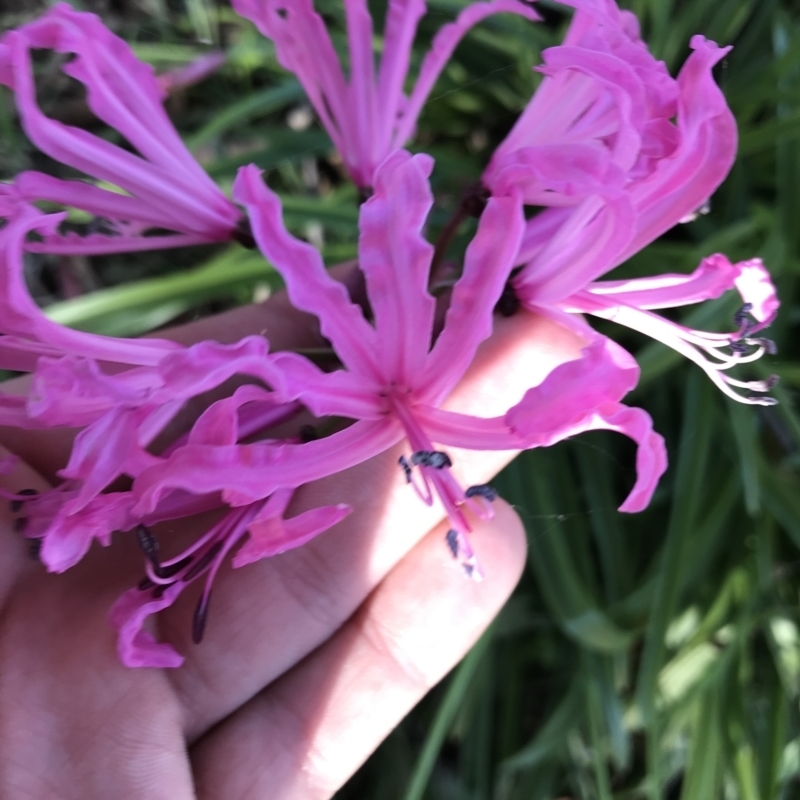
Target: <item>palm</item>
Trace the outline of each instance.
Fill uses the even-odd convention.
[[[11,530],[15,516],[7,507],[0,512],[0,756],[0,795],[9,798],[219,798],[325,798],[335,791],[428,688],[461,657],[504,602],[523,566],[524,536],[512,509],[499,503],[494,520],[476,525],[475,545],[489,579],[479,585],[465,579],[448,557],[440,509],[426,507],[411,497],[396,462],[403,447],[299,491],[294,501],[298,508],[346,500],[356,509],[349,518],[305,547],[239,570],[223,569],[215,586],[206,638],[199,647],[190,643],[191,615],[196,597],[189,592],[159,617],[158,635],[188,657],[180,670],[129,669],[120,665],[106,614],[114,599],[142,577],[142,556],[131,536],[118,535],[109,549],[95,547],[82,562],[62,575],[49,575],[28,555],[25,541]],[[506,322],[483,348],[453,401],[491,415],[493,397],[505,407],[519,382],[518,394],[531,383],[531,370],[545,374],[555,363],[575,355],[574,339],[549,324],[526,315]],[[52,475],[63,457],[57,442],[50,447],[31,435],[5,442],[43,474]],[[468,483],[486,482],[505,463],[509,454],[458,454]],[[2,479],[5,489],[44,488],[41,475],[24,464]],[[279,323],[288,343],[305,337],[280,315],[280,301],[258,312],[261,324]],[[225,321],[225,336],[232,337],[252,320],[253,309]],[[193,536],[185,527],[160,532],[165,550]],[[179,336],[210,335],[208,320],[201,329]]]

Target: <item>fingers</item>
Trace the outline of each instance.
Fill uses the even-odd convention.
[[[169,674],[185,709],[188,739],[192,741],[325,641],[348,619],[373,589],[444,515],[440,506],[426,507],[408,486],[396,461],[404,448],[402,444],[367,462],[297,491],[295,511],[340,502],[350,503],[354,510],[351,516],[304,547],[235,571],[225,567],[217,577],[204,641],[199,647],[190,642],[191,618],[197,594],[184,593],[175,607],[161,614],[161,633],[188,657],[182,668]],[[501,413],[559,362],[575,357],[581,342],[548,320],[525,314],[499,324],[497,334],[484,344],[466,376],[451,399],[455,409],[489,416]],[[513,457],[513,453],[469,452],[448,448],[453,457],[455,474],[464,486],[487,482]]]
[[[489,577],[480,584],[468,580],[448,557],[442,542],[447,525],[437,526],[400,561],[340,631],[299,665],[210,732],[195,746],[193,756],[198,796],[204,800],[274,797],[284,800],[319,800],[332,796],[423,695],[457,663],[494,617],[517,583],[525,560],[525,538],[520,520],[508,505],[499,501],[494,519],[477,524],[473,542]]]

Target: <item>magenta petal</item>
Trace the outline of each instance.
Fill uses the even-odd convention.
[[[233,557],[232,566],[237,568],[264,558],[271,557],[303,545],[342,520],[351,513],[352,508],[346,504],[316,508],[302,513],[295,517],[288,519],[283,518],[284,508],[270,508],[271,497],[259,515],[248,526],[249,538]]]
[[[635,214],[629,198],[621,193],[612,198],[603,199],[597,196],[587,198],[564,223],[555,235],[512,281],[520,299],[525,303],[554,303],[609,270],[629,242],[635,227]]]
[[[735,281],[736,288],[745,303],[752,306],[749,312],[760,324],[751,329],[751,333],[768,326],[774,321],[780,304],[773,284],[769,274],[764,267],[761,259],[754,259],[736,264],[740,271]]]
[[[275,387],[284,401],[299,400],[316,416],[340,416],[356,419],[380,419],[386,411],[386,405],[380,395],[383,385],[357,374],[341,369],[327,374],[305,358],[296,354],[280,352],[273,355],[273,363],[281,371]]]
[[[693,51],[678,76],[679,96],[678,123],[681,142],[671,157],[659,161],[653,173],[632,188],[632,198],[639,215],[636,233],[625,252],[620,257],[618,264],[644,247],[704,204],[729,172],[735,157],[738,137],[735,120],[712,76],[712,68],[731,48],[721,48],[700,36],[695,36],[691,42]]]
[[[584,430],[600,429],[616,431],[629,437],[637,443],[636,469],[637,475],[635,485],[619,509],[623,512],[639,512],[648,506],[659,480],[667,468],[667,455],[663,438],[653,430],[651,418],[645,411],[618,403],[601,407],[588,422]]]
[[[95,539],[105,546],[109,545],[111,535],[115,530],[131,528],[133,521],[131,513],[134,498],[128,493],[117,492],[99,495],[93,498],[78,511],[69,514],[66,507],[71,501],[67,495],[60,509],[54,514],[46,515],[47,523],[44,529],[40,558],[50,572],[61,573],[77,564],[88,551]]]
[[[379,71],[377,97],[381,110],[376,121],[375,136],[382,152],[390,152],[395,124],[401,114],[405,99],[403,88],[410,65],[412,46],[419,21],[426,11],[426,0],[389,0],[384,33],[384,45]]]
[[[109,622],[118,632],[117,647],[120,659],[125,666],[133,667],[173,668],[182,666],[184,659],[171,645],[158,642],[143,626],[148,617],[172,605],[183,589],[183,583],[177,582],[166,589],[161,597],[153,598],[150,592],[131,589],[122,594],[114,604],[109,614]]]
[[[224,502],[234,506],[248,505],[264,498],[281,488],[293,488],[346,469],[386,450],[402,438],[402,428],[396,420],[389,417],[379,421],[358,421],[348,428],[321,439],[302,444],[269,444],[261,443],[220,447],[189,445],[182,447],[161,463],[145,471],[135,479],[133,490],[139,501],[135,511],[139,513],[150,513],[156,508],[162,495],[174,489],[182,489],[195,494],[210,494],[221,491]]]
[[[743,279],[743,264],[733,265],[723,254],[716,254],[703,259],[695,271],[690,274],[665,274],[649,277],[618,281],[603,281],[590,284],[585,288],[587,292],[609,298],[609,300],[643,309],[673,308],[719,297]],[[741,292],[743,297],[760,296],[771,298],[776,303],[774,290],[767,274],[760,262],[744,262],[758,268],[747,273]],[[576,296],[575,310],[583,310]],[[571,299],[567,299],[563,305],[571,305]],[[754,292],[751,286],[761,288]]]
[[[236,443],[239,437],[239,409],[245,404],[254,402],[261,403],[268,402],[275,403],[273,394],[258,386],[252,385],[247,385],[238,388],[232,396],[217,401],[204,411],[193,425],[188,437],[188,443],[193,444],[218,445],[231,445]]]
[[[350,82],[348,94],[347,129],[346,135],[359,154],[359,168],[365,173],[355,182],[361,185],[368,185],[369,178],[378,160],[383,158],[383,153],[376,152],[379,143],[375,141],[374,132],[377,110],[376,85],[374,68],[372,19],[368,9],[366,0],[345,0],[344,5],[350,61]]]
[[[359,267],[364,273],[370,304],[374,313],[380,364],[384,377],[407,386],[413,385],[422,370],[431,345],[435,302],[427,290],[430,265],[434,249],[422,234],[433,199],[428,180],[433,164],[432,159],[424,155],[411,156],[406,151],[397,151],[382,163],[375,173],[374,194],[360,209]]]
[[[366,321],[360,308],[350,301],[345,287],[331,278],[326,272],[320,254],[311,246],[291,236],[283,225],[281,205],[277,196],[263,184],[260,170],[252,165],[239,170],[234,186],[234,198],[247,207],[254,235],[261,251],[274,264],[286,281],[287,291],[293,305],[318,317],[323,335],[331,341],[337,353],[349,369],[378,379],[381,371],[376,361],[377,341],[375,330]]]
[[[283,0],[232,0],[234,11],[253,22],[261,33],[273,41],[277,58],[281,66],[295,74],[335,145],[351,168],[359,164],[358,154],[353,152],[348,130],[342,124],[348,120],[347,111],[348,88],[335,50],[328,34],[324,20],[314,10],[312,0],[292,0],[291,4]],[[364,177],[357,169],[353,176],[359,180]]]
[[[39,340],[62,351],[123,363],[156,364],[167,351],[180,348],[176,343],[156,339],[136,340],[110,338],[68,329],[48,319],[34,302],[29,293],[23,277],[23,253],[27,234],[32,231],[47,233],[54,230],[63,217],[59,215],[44,215],[29,207],[16,218],[8,221],[0,233],[0,327],[5,333]]]
[[[507,413],[506,420],[510,428],[524,440],[527,446],[548,446],[583,429],[587,418],[599,407],[619,400],[637,384],[640,369],[631,355],[611,340],[592,331],[585,325],[586,335],[590,342],[581,352],[581,358],[564,363],[552,370],[542,383],[528,390],[522,400]]]
[[[509,426],[505,417],[481,418],[427,406],[416,406],[414,412],[417,419],[431,440],[438,444],[472,450],[520,450],[526,447],[524,439]]]
[[[508,278],[524,230],[524,220],[520,197],[491,198],[480,218],[477,231],[466,252],[462,276],[454,286],[450,306],[446,314],[444,327],[426,361],[419,386],[425,403],[436,406],[452,390],[471,364],[479,344],[491,335],[494,309]]]

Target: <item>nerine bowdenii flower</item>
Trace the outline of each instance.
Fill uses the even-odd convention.
[[[757,259],[732,266],[722,254],[706,259],[691,276],[667,274],[638,280],[605,282],[596,280],[703,207],[730,170],[735,157],[737,138],[736,123],[712,75],[712,69],[729,50],[696,35],[691,42],[692,52],[675,80],[650,53],[640,37],[636,16],[618,8],[614,0],[564,0],[576,9],[563,45],[543,51],[542,82],[514,127],[493,155],[482,180],[493,195],[521,192],[527,205],[542,208],[529,220],[516,262],[521,266],[510,281],[515,298],[530,310],[559,309],[596,315],[638,330],[681,352],[703,368],[728,397],[750,403],[771,404],[773,399],[758,395],[771,387],[772,380],[742,381],[726,374],[732,367],[755,360],[773,347],[769,341],[753,335],[772,321],[779,306],[769,276]],[[730,333],[718,334],[689,330],[653,313],[653,309],[672,308],[713,298],[736,287],[744,302]]]
[[[355,183],[364,190],[372,186],[375,168],[391,153],[401,148],[414,134],[418,117],[436,81],[462,37],[475,25],[490,15],[507,11],[537,21],[539,16],[522,0],[492,0],[469,5],[460,12],[456,20],[443,26],[438,32],[420,67],[410,94],[406,96],[405,89],[417,26],[426,10],[426,0],[389,0],[379,67],[375,67],[373,23],[366,0],[343,0],[346,23],[350,74],[345,75],[321,14],[315,11],[313,0],[233,0],[233,7],[241,15],[253,21],[260,31],[274,42],[278,61],[296,75]]]
[[[318,417],[345,417],[354,423],[315,442],[268,447],[259,443],[226,446],[188,445],[136,476],[133,491],[140,499],[137,513],[148,514],[169,491],[220,492],[230,506],[248,505],[286,486],[298,485],[350,468],[406,438],[411,448],[399,466],[427,503],[438,497],[452,525],[448,543],[471,576],[481,575],[469,542],[470,516],[490,515],[493,492],[487,487],[461,487],[453,476],[447,446],[479,450],[518,449],[546,445],[587,429],[608,428],[630,434],[639,443],[638,480],[622,510],[644,508],[665,465],[663,443],[644,412],[621,405],[620,398],[635,385],[639,370],[633,359],[611,342],[601,341],[588,349],[596,371],[592,382],[575,381],[569,362],[555,369],[501,417],[479,418],[446,410],[441,407],[471,363],[479,344],[491,334],[493,311],[510,272],[524,226],[519,197],[490,198],[465,256],[462,275],[455,283],[441,332],[434,336],[435,301],[428,291],[433,248],[423,237],[423,227],[433,201],[427,178],[433,166],[430,157],[397,151],[377,169],[373,196],[361,206],[358,264],[364,276],[372,321],[368,321],[343,287],[328,275],[315,248],[291,236],[282,225],[280,201],[263,183],[256,167],[242,169],[233,194],[247,208],[257,244],[285,278],[288,295],[295,307],[315,315],[344,368],[327,373],[298,354],[276,353],[273,359],[282,376],[273,387],[281,402],[300,401]]]
[[[31,251],[65,254],[93,254],[173,247],[234,239],[242,214],[192,157],[162,107],[166,91],[149,66],[137,60],[128,44],[108,30],[95,15],[76,11],[60,2],[36,20],[7,32],[0,39],[0,83],[11,89],[23,129],[32,143],[49,157],[81,175],[66,180],[32,170],[19,173],[11,186],[2,187],[0,209],[5,216],[15,213],[20,204],[45,201],[86,211],[96,219],[95,231],[85,235],[53,229],[27,245]],[[90,132],[46,116],[38,105],[32,53],[41,49],[68,57],[61,65],[62,72],[85,86],[87,106],[96,117],[119,133],[133,149],[126,149]]]

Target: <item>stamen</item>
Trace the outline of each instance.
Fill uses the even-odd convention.
[[[205,592],[200,598],[194,612],[192,622],[192,641],[196,644],[200,644],[203,638],[207,622],[210,596]]]
[[[40,557],[42,545],[43,541],[42,538],[32,538],[28,540],[28,553],[31,558],[37,561],[40,561]]]
[[[147,576],[144,576],[137,585],[137,589],[140,591],[145,591],[150,589],[155,588],[156,584]]]
[[[401,455],[398,460],[399,465],[400,465],[404,472],[407,483],[412,483],[412,472],[411,467],[408,462],[405,456]]]
[[[452,554],[453,558],[457,558],[459,554],[459,535],[457,531],[451,528],[447,533],[445,539],[446,543]]]
[[[418,450],[411,455],[411,463],[416,466],[421,466],[428,467],[439,470],[446,468],[452,467],[452,462],[449,456],[444,451],[422,450]]]
[[[175,582],[173,578],[191,563],[193,559],[192,555],[186,557],[166,566],[153,564],[148,564],[147,570],[151,579],[155,583],[165,583],[168,585]],[[153,580],[154,577],[159,580]]]
[[[190,569],[181,578],[184,582],[188,582],[192,580],[204,571],[211,563],[222,548],[224,543],[223,541],[216,541],[204,555],[200,557]]]
[[[468,498],[476,497],[480,497],[490,502],[494,502],[497,498],[497,492],[488,484],[486,485],[475,485],[467,488],[464,495]]]
[[[140,523],[135,530],[135,534],[140,547],[148,561],[151,563],[156,571],[160,569],[159,546],[158,541],[154,534],[144,525]]]
[[[733,317],[734,323],[738,328],[742,328],[751,324],[747,317],[748,314],[752,311],[753,305],[752,303],[745,303],[735,313]]]
[[[12,528],[15,533],[23,533],[27,527],[28,523],[28,517],[19,517],[14,520],[12,524]]]
[[[16,513],[21,510],[25,501],[20,498],[9,501],[9,507],[12,513]],[[27,488],[29,489],[23,489],[17,492],[17,495],[29,497],[35,496],[39,494],[38,490]]]

